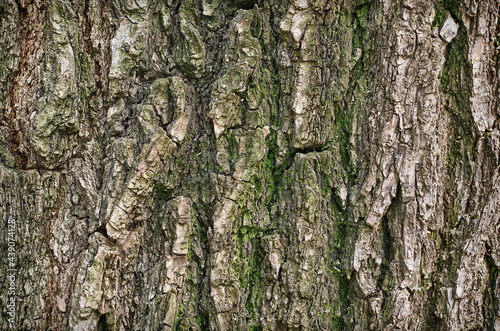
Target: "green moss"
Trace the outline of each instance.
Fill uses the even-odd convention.
[[[272,129],[266,138],[266,144],[269,150],[264,162],[267,169],[267,171],[270,175],[266,183],[266,187],[268,194],[266,201],[266,205],[271,205],[275,201],[276,189],[277,185],[281,182],[282,178],[282,174],[279,173],[276,168],[276,161],[279,150],[277,142],[277,132]]]
[[[360,3],[355,9],[352,14],[352,20],[351,24],[353,29],[353,41],[352,48],[355,52],[357,48],[363,48],[365,44],[364,39],[366,32],[369,20],[369,15],[370,3]]]
[[[460,24],[457,36],[448,46],[446,54],[446,60],[441,79],[442,85],[442,89],[446,99],[446,109],[451,117],[453,139],[451,139],[450,151],[447,157],[447,170],[450,177],[447,188],[447,193],[451,196],[456,196],[456,184],[457,167],[461,167],[461,172],[472,175],[473,170],[471,166],[471,162],[475,157],[475,149],[473,148],[477,140],[477,135],[470,105],[470,98],[472,86],[472,70],[468,60],[468,46],[467,33],[464,26]],[[454,203],[450,204],[446,203],[445,216],[447,223],[453,226],[457,225],[459,221]]]
[[[350,328],[350,320],[345,318],[346,313],[350,308],[353,291],[351,283],[347,276],[347,272],[343,266],[342,260],[349,255],[347,252],[349,240],[353,237],[356,228],[354,223],[348,216],[347,211],[341,207],[340,199],[332,188],[331,190],[333,213],[332,218],[336,220],[331,226],[328,226],[328,235],[330,238],[329,251],[331,258],[329,268],[329,272],[338,286],[336,295],[332,300],[332,306],[336,309],[332,309],[331,320],[333,326],[339,330],[346,330]]]
[[[174,38],[175,42],[178,46],[173,50],[172,58],[185,75],[193,79],[197,79],[201,78],[204,72],[205,58],[205,45],[202,37],[197,29],[196,24],[198,17],[198,7],[196,2],[187,1],[182,4],[179,9],[179,31],[176,33]]]
[[[365,31],[367,27],[369,11],[370,6],[369,3],[364,3],[362,4],[361,4],[357,7],[356,8],[353,13],[353,25],[355,29],[360,31],[355,31],[355,32],[358,36],[363,34]]]
[[[260,194],[262,191],[262,183],[261,178],[260,178],[256,176],[256,177],[253,178],[253,183],[255,187],[256,196],[260,196]]]
[[[439,1],[435,6],[435,15],[434,19],[432,23],[432,27],[436,27],[436,26],[440,29],[441,29],[449,14],[444,5],[443,1]]]
[[[449,231],[450,228],[456,228],[460,226],[460,221],[458,216],[459,196],[457,184],[462,178],[466,180],[473,176],[472,162],[475,157],[475,146],[477,142],[477,134],[470,106],[470,99],[472,84],[472,70],[468,60],[468,42],[467,31],[456,15],[458,11],[458,1],[440,1],[436,7],[436,13],[441,10],[442,22],[448,16],[447,10],[460,24],[457,35],[448,46],[446,52],[446,61],[441,78],[442,90],[445,97],[445,107],[451,118],[452,129],[449,150],[447,157],[447,172],[449,177],[445,192],[444,205],[444,216],[446,228],[430,232],[431,236],[439,249],[444,253],[437,256],[437,265],[439,270],[457,270],[461,252],[460,243],[454,232]],[[444,322],[435,312],[435,307],[440,305],[443,298],[439,293],[439,289],[443,286],[450,286],[450,281],[456,277],[455,272],[450,272],[445,278],[433,277],[427,281],[432,291],[430,296],[426,314],[427,329],[440,329],[444,326]],[[439,27],[441,23],[437,14],[434,22]],[[472,187],[471,195],[474,195],[474,188]],[[451,255],[445,251],[456,252]]]
[[[184,307],[182,303],[180,303],[178,307],[176,319],[176,320],[175,324],[177,330],[181,323],[184,318]]]
[[[158,199],[166,200],[170,200],[173,197],[174,189],[169,188],[162,183],[158,181],[154,183],[154,187],[155,197]]]
[[[228,130],[227,138],[228,144],[228,161],[231,166],[232,171],[233,171],[234,163],[235,162],[238,155],[238,144],[234,133],[232,130]]]
[[[262,291],[264,279],[263,268],[265,264],[263,262],[265,257],[261,239],[267,233],[257,228],[241,226],[236,234],[237,247],[236,252],[237,257],[232,266],[234,271],[238,276],[238,283],[242,288],[241,295],[244,296],[245,307],[248,313],[246,319],[246,323],[249,329],[260,330],[261,326],[259,320],[259,310],[262,300]]]
[[[347,330],[351,328],[349,317],[349,312],[350,308],[351,296],[351,287],[350,282],[344,274],[338,277],[339,291],[337,301],[337,306],[340,310],[340,314],[338,315],[335,313],[336,309],[332,309],[332,324],[339,330]]]
[[[471,87],[472,69],[468,61],[468,47],[467,32],[464,26],[460,24],[456,38],[448,45],[446,56],[446,60],[441,79],[443,91],[449,101],[447,109],[452,116],[453,120],[454,131],[458,136],[465,137],[470,137],[475,135],[474,128],[474,122],[470,106],[470,95]]]
[[[7,167],[14,168],[16,163],[14,155],[7,149],[0,145],[0,162],[6,165]]]
[[[283,181],[283,176],[285,171],[290,165],[293,160],[293,154],[289,152],[284,156],[280,154],[280,147],[278,143],[278,131],[272,128],[267,136],[265,142],[268,148],[268,153],[265,158],[264,162],[268,175],[266,179],[266,188],[268,192],[265,204],[269,207],[271,206],[276,202],[277,194],[277,187],[279,187]],[[275,103],[271,109],[270,122],[272,123],[272,127],[281,127],[282,123],[278,111],[280,108],[279,102],[280,96],[280,92],[279,88],[280,84],[280,79],[284,79],[274,74],[271,82],[272,86],[270,92],[272,99]]]
[[[431,27],[437,27],[441,29],[444,23],[450,14],[456,18],[461,16],[459,11],[460,7],[460,0],[441,0],[437,2],[434,8],[435,10],[435,15],[434,20]]]

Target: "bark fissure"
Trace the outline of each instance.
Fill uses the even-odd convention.
[[[0,328],[63,330],[255,330],[496,329],[500,326],[499,223],[500,208],[499,59],[499,1],[349,0],[338,2],[319,0],[238,0],[114,1],[88,0],[81,2],[8,0],[1,2],[0,69],[0,185],[1,253],[4,261],[9,261],[9,236],[16,236],[15,295],[9,295],[10,278],[0,279]],[[15,301],[15,319],[10,319],[9,300]]]

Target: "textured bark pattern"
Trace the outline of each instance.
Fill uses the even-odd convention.
[[[202,0],[128,1],[4,0],[0,2],[0,204],[2,261],[8,261],[9,224],[15,224],[15,321],[9,320],[10,278],[0,277],[0,328],[52,330],[248,330],[365,330],[369,329],[452,330],[476,329],[500,330],[500,4],[495,0],[292,0]],[[0,266],[1,275],[10,274],[8,262]]]

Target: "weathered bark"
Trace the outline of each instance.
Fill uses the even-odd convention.
[[[260,0],[74,1],[4,0],[0,2],[0,206],[2,258],[0,285],[1,328],[56,330],[162,330],[177,329],[210,330],[283,329],[326,330],[409,329],[456,330],[471,329],[500,330],[500,59],[500,5],[497,0],[377,0],[296,0],[292,1]]]

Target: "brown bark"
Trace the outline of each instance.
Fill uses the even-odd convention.
[[[391,1],[259,0],[75,1],[0,1],[0,204],[2,260],[0,328],[63,330],[254,329],[279,330],[365,330],[369,329],[496,330],[500,328],[500,169],[499,102],[500,6],[496,0]]]

